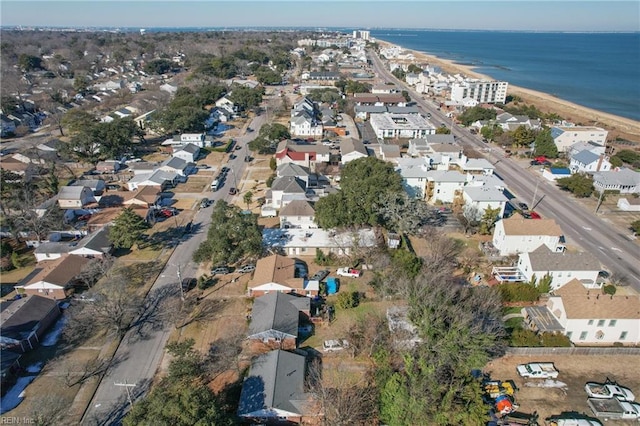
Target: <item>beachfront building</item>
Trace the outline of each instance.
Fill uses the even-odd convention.
[[[451,91],[450,100],[456,103],[463,104],[470,99],[477,101],[479,103],[505,103],[507,94],[508,82],[471,79],[458,82],[454,82],[451,86]]]
[[[370,123],[378,139],[391,138],[424,138],[430,134],[435,134],[436,128],[425,118],[421,115],[417,114],[397,114],[386,112],[388,113],[376,114],[370,116]]]
[[[558,152],[563,153],[568,152],[572,146],[578,143],[586,143],[590,142],[605,147],[608,131],[599,127],[589,126],[571,126],[567,127],[561,126],[555,126],[551,128],[551,135],[557,148]]]

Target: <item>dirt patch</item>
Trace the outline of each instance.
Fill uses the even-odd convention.
[[[601,382],[609,378],[616,381],[621,385],[628,387],[636,394],[640,391],[640,375],[637,370],[640,363],[640,357],[632,355],[599,355],[595,356],[575,355],[518,356],[508,355],[491,362],[485,367],[484,371],[490,374],[492,378],[504,380],[513,379],[520,389],[516,394],[516,399],[520,406],[519,411],[530,413],[537,410],[541,419],[567,411],[575,411],[590,414],[591,412],[586,402],[587,396],[584,390],[584,384],[588,381],[594,381]],[[536,384],[536,380],[524,380],[517,375],[516,368],[518,364],[538,361],[553,362],[560,372],[557,380],[567,384],[566,389],[531,387],[524,383]],[[633,422],[617,422],[617,424],[637,424]]]
[[[178,184],[173,191],[176,193],[199,193],[204,191],[210,183],[211,178],[203,176],[190,176],[186,182]]]
[[[240,378],[237,370],[228,370],[216,376],[211,382],[209,382],[208,386],[214,394],[217,394],[232,384],[238,382]]]

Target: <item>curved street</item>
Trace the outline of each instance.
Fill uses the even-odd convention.
[[[525,169],[513,160],[484,155],[483,150],[486,146],[479,138],[456,126],[450,125],[452,133],[461,145],[473,148],[494,164],[498,176],[504,180],[509,190],[523,200],[531,200],[536,193],[536,209],[544,215],[555,219],[562,229],[569,243],[578,245],[595,256],[607,270],[617,275],[625,277],[629,285],[640,292],[640,248],[618,229],[602,220],[600,217],[589,211],[567,193],[562,191],[554,184],[537,175],[530,169]],[[368,51],[368,56],[372,61],[374,70],[379,77],[405,88],[420,107],[431,114],[433,121],[451,124],[451,120],[430,102],[423,100],[421,95],[391,74],[384,66],[378,56],[373,51]]]

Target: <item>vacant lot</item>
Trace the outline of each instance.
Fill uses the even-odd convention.
[[[601,382],[608,378],[616,381],[621,385],[628,387],[637,395],[640,391],[640,356],[626,355],[600,355],[594,356],[576,355],[517,356],[513,355],[507,355],[488,364],[485,368],[485,372],[490,374],[492,378],[505,380],[513,378],[520,389],[516,394],[516,399],[520,406],[519,411],[529,413],[537,411],[541,419],[567,411],[576,411],[581,413],[592,414],[586,402],[587,396],[584,390],[584,384],[589,381],[596,381]],[[548,362],[554,362],[560,374],[557,380],[567,385],[566,389],[534,387],[530,386],[541,382],[534,380],[524,380],[517,375],[516,368],[518,364],[537,361]],[[637,424],[637,422],[624,422],[620,421],[615,424]]]

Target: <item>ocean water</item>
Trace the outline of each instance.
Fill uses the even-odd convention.
[[[410,49],[420,51],[463,64],[474,66],[475,70],[498,80],[504,80],[514,85],[554,95],[558,97],[587,107],[640,121],[640,33],[549,33],[527,32],[470,31],[388,30],[371,30],[371,36]]]

